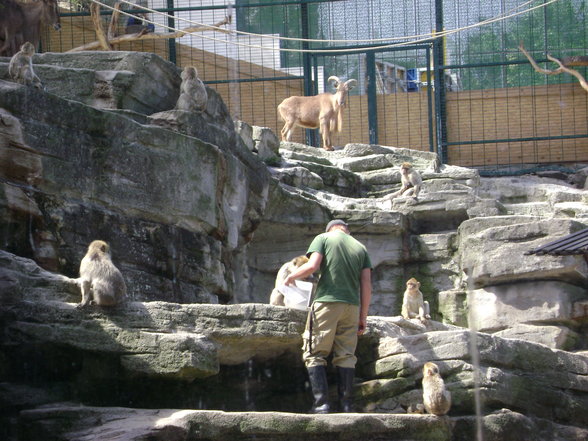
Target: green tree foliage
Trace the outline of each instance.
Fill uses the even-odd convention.
[[[237,0],[236,4],[237,14],[237,30],[260,34],[278,34],[283,37],[302,38],[301,5],[291,2],[286,2],[282,0]],[[316,4],[308,4],[309,38],[320,39],[318,28],[318,8]],[[282,51],[281,56],[281,67],[288,67],[302,66],[302,57],[300,53]],[[279,48],[294,49],[302,49],[301,41],[287,41],[281,40]]]
[[[518,64],[505,64],[525,59],[517,48],[521,42],[536,60],[545,60],[545,53],[549,53],[556,57],[562,57],[574,55],[586,55],[588,51],[587,4],[583,1],[561,0],[555,3],[519,17],[479,28],[468,34],[461,56],[462,63],[480,66],[462,70],[462,83],[465,89],[484,89],[506,87],[517,87],[536,84],[571,82],[575,81],[570,75],[549,76],[538,74],[528,63]],[[547,64],[548,68],[556,68],[554,64]]]

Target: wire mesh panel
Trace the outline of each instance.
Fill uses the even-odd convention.
[[[181,67],[191,65],[197,67],[200,77],[221,94],[233,117],[253,125],[266,126],[278,133],[282,126],[276,106],[286,97],[334,91],[327,80],[331,75],[359,81],[348,99],[343,129],[333,140],[338,148],[352,141],[436,151],[449,163],[488,170],[515,171],[538,165],[588,161],[588,94],[573,75],[538,73],[519,49],[520,42],[544,70],[558,67],[546,59],[548,53],[560,58],[588,54],[587,6],[585,0],[513,0],[460,2],[436,0],[304,0],[121,0],[119,20],[113,20],[114,0],[71,0],[60,3],[62,15],[62,32],[44,31],[42,51],[102,50],[89,10],[92,2],[99,2],[100,24],[110,39],[110,49],[153,52]],[[318,136],[310,136],[302,129],[295,129],[293,141],[318,143]],[[576,66],[578,73],[586,77],[586,66]]]
[[[463,28],[487,19],[495,19],[482,26],[464,30],[447,38],[448,55],[446,62],[459,78],[460,90],[454,93],[447,93],[447,112],[448,158],[451,163],[482,168],[486,170],[524,170],[533,165],[586,161],[588,157],[588,94],[571,75],[547,75],[536,72],[519,49],[519,44],[523,45],[536,60],[544,62],[547,52],[562,57],[587,54],[588,40],[585,2],[572,0],[529,2],[503,0],[499,2],[470,2],[467,9],[454,4],[450,10],[445,10],[446,25],[449,17],[454,20],[456,28]],[[554,63],[541,64],[550,69],[557,67]],[[580,72],[586,76],[586,67],[579,67]]]

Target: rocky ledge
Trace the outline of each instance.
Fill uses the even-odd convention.
[[[521,340],[507,339],[437,322],[407,321],[398,316],[368,318],[368,332],[359,340],[354,405],[359,414],[303,415],[311,405],[305,370],[300,360],[301,333],[305,317],[304,311],[261,304],[222,305],[151,302],[129,302],[110,309],[98,307],[76,308],[80,294],[75,280],[40,269],[33,261],[0,251],[1,270],[0,277],[0,351],[4,380],[0,385],[0,402],[3,439],[90,440],[249,440],[257,439],[288,440],[300,439],[327,440],[337,439],[470,440],[476,431],[475,409],[480,409],[485,440],[584,440],[588,434],[588,357]],[[429,360],[437,364],[454,401],[448,417],[406,413],[409,407],[422,403],[421,377],[422,365]],[[331,380],[331,399],[336,400],[336,384]]]
[[[75,441],[89,440],[94,441],[191,441],[204,440],[227,441],[251,441],[255,440],[290,441],[308,440],[317,441],[355,441],[359,440],[372,441],[386,440],[405,441],[471,441],[475,439],[478,428],[474,416],[440,417],[428,415],[342,414],[320,415],[308,415],[272,412],[240,412],[177,410],[170,409],[154,410],[117,408],[106,409],[63,405],[22,412],[22,430],[28,439],[47,439],[48,432],[53,434],[52,440]],[[484,435],[484,441],[578,441],[585,440],[588,435],[588,430],[576,430],[540,419],[529,418],[519,413],[504,409],[482,417],[479,422],[479,429]]]

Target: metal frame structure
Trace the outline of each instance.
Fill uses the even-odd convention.
[[[174,29],[177,23],[175,13],[191,11],[225,10],[237,6],[237,9],[289,7],[298,6],[300,19],[299,24],[300,37],[306,41],[300,42],[302,66],[301,75],[279,73],[237,78],[216,78],[207,74],[203,81],[212,87],[229,84],[241,86],[250,83],[262,84],[298,80],[303,82],[302,92],[306,95],[312,95],[320,91],[317,82],[319,66],[329,57],[338,57],[361,52],[365,54],[367,81],[367,116],[367,136],[369,143],[376,144],[382,140],[381,127],[387,123],[386,118],[378,113],[379,99],[375,84],[375,64],[377,56],[392,56],[413,51],[425,60],[427,84],[435,86],[426,88],[426,115],[421,113],[420,118],[428,123],[428,144],[419,148],[437,152],[443,163],[450,163],[455,152],[465,148],[479,148],[483,151],[490,146],[532,143],[575,141],[580,147],[577,154],[558,160],[541,161],[541,157],[532,164],[522,158],[516,163],[486,167],[474,160],[471,165],[488,174],[498,173],[503,174],[505,165],[510,166],[506,174],[520,172],[545,166],[559,166],[575,162],[588,162],[588,126],[583,130],[581,121],[573,133],[554,129],[552,134],[544,135],[533,132],[532,136],[509,136],[508,131],[495,130],[494,136],[485,134],[469,139],[456,137],[448,123],[448,93],[445,86],[445,72],[468,72],[475,69],[505,68],[527,64],[523,57],[503,54],[500,62],[455,63],[446,61],[446,42],[444,38],[432,38],[414,43],[407,39],[402,45],[386,48],[373,44],[339,46],[311,41],[311,19],[309,11],[310,5],[336,4],[341,0],[293,0],[261,1],[254,3],[203,5],[175,7],[174,0],[166,0],[166,8],[160,8],[155,11],[168,13],[167,25]],[[444,0],[428,0],[434,19],[434,33],[441,35],[445,27]],[[167,45],[167,59],[180,65],[176,40],[170,39]],[[308,130],[305,136],[307,144],[316,146],[319,142],[316,131]],[[275,107],[267,109],[267,126],[275,126]],[[404,0],[405,3],[414,2],[414,8],[427,0]],[[81,11],[62,15],[71,17],[87,15]],[[584,48],[588,53],[588,31],[583,42]],[[563,109],[560,118],[563,122],[567,118]],[[537,57],[540,64],[548,61],[543,57]],[[379,0],[357,0],[367,2],[376,2]],[[127,12],[141,12],[140,8]],[[588,95],[585,103],[588,110]],[[545,12],[542,17],[547,20]],[[385,4],[380,0],[379,5]],[[546,34],[545,41],[549,38]]]

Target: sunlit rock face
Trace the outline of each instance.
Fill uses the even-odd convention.
[[[207,440],[250,439],[264,435],[280,440],[306,436],[326,441],[335,436],[377,440],[384,436],[410,440],[470,440],[475,428],[476,395],[484,406],[482,423],[491,439],[531,440],[540,435],[552,439],[583,439],[588,433],[588,420],[584,410],[588,404],[588,394],[582,384],[588,373],[588,357],[517,339],[507,339],[433,321],[422,323],[397,317],[369,317],[367,333],[360,338],[354,392],[355,414],[306,415],[312,401],[301,356],[301,336],[306,316],[306,311],[260,304],[216,305],[129,301],[112,308],[93,306],[77,309],[77,281],[39,268],[33,261],[1,251],[2,275],[0,286],[0,353],[5,381],[0,384],[0,406],[6,418],[0,417],[2,439],[13,440],[43,439],[78,440],[83,436],[93,439],[160,439]],[[449,417],[407,414],[407,409],[422,402],[422,364],[434,360],[453,398]],[[329,368],[330,400],[337,407],[336,372]]]
[[[270,183],[270,195],[264,216],[249,246],[250,288],[241,290],[236,294],[239,301],[267,301],[279,266],[293,257],[305,253],[309,243],[330,219],[340,217],[350,224],[351,233],[368,247],[374,266],[373,279],[374,293],[370,313],[381,316],[399,315],[405,280],[415,276],[420,282],[423,294],[433,307],[434,319],[463,326],[470,324],[482,331],[534,341],[556,348],[584,349],[583,306],[588,267],[582,255],[554,256],[528,255],[529,251],[588,226],[586,212],[588,193],[560,180],[532,176],[515,178],[480,178],[476,170],[439,164],[435,154],[381,146],[350,144],[339,150],[328,152],[299,144],[281,142],[282,161],[279,166],[269,168],[279,183]],[[402,197],[391,200],[385,196],[400,188],[399,165],[405,161],[412,162],[422,173],[423,187],[418,199]]]
[[[480,178],[476,170],[441,164],[435,153],[375,145],[351,144],[332,152],[295,143],[278,143],[268,130],[233,121],[219,95],[209,87],[207,108],[199,114],[173,110],[181,81],[178,68],[150,54],[122,52],[44,55],[34,58],[50,94],[3,81],[0,88],[0,171],[2,180],[0,232],[4,249],[34,259],[45,268],[74,278],[88,243],[98,238],[110,242],[114,261],[124,273],[132,300],[161,300],[182,303],[267,303],[280,265],[305,251],[309,243],[332,217],[347,219],[353,235],[367,245],[374,264],[371,314],[383,316],[399,315],[404,281],[416,276],[437,320],[467,326],[469,311],[481,311],[470,319],[481,330],[526,338],[559,348],[583,348],[582,314],[574,313],[586,298],[580,292],[588,274],[583,256],[531,256],[525,253],[542,244],[585,227],[587,194],[560,180],[536,177]],[[420,198],[386,198],[400,186],[399,164],[409,160],[424,178]],[[0,78],[6,78],[7,59],[0,63]],[[535,289],[545,281],[551,282],[535,297]],[[105,101],[94,98],[107,90],[111,97]],[[531,332],[507,331],[520,324]],[[549,304],[549,314],[539,311]]]
[[[8,59],[0,60],[0,374],[0,438],[15,441],[34,439],[148,439],[301,439],[301,433],[313,439],[474,440],[476,395],[482,403],[485,440],[586,440],[588,358],[577,351],[586,350],[587,266],[583,256],[538,256],[526,254],[532,249],[588,226],[587,193],[560,180],[539,177],[481,178],[475,170],[441,164],[434,153],[376,145],[350,144],[333,152],[293,143],[279,143],[267,130],[233,122],[219,95],[209,88],[207,108],[200,114],[173,111],[181,78],[176,67],[150,54],[96,53],[34,57],[50,94],[5,81]],[[365,415],[299,416],[310,407],[311,397],[300,353],[305,311],[267,305],[277,271],[284,262],[305,252],[312,238],[333,218],[345,218],[353,234],[368,247],[373,265],[373,296],[367,332],[359,341],[354,407]],[[81,298],[76,273],[89,243],[96,238],[110,242],[114,263],[123,273],[130,295],[116,308],[75,308]],[[409,407],[422,402],[422,364],[436,362],[454,401],[448,418],[405,414]],[[405,280],[419,278],[424,296],[431,303],[433,319],[426,324],[399,318]],[[386,197],[400,187],[399,164],[411,161],[425,180],[419,199]],[[329,370],[332,401],[336,401],[335,371]]]
[[[106,110],[75,101],[0,81],[1,143],[0,172],[3,178],[0,196],[0,232],[4,249],[35,259],[46,268],[74,277],[87,247],[92,240],[101,239],[110,243],[114,261],[125,275],[131,298],[139,300],[167,300],[186,303],[224,303],[232,300],[236,281],[241,280],[246,270],[242,253],[259,223],[266,204],[270,177],[265,165],[237,141],[233,123],[219,95],[211,91],[207,111],[192,118],[189,131],[172,131],[147,123],[155,121],[137,113],[162,109],[141,107],[133,103],[148,103],[153,95],[170,95],[163,103],[175,103],[177,69],[157,57],[150,75],[161,75],[157,92],[141,84],[147,74],[141,69],[125,71],[133,80],[133,86],[124,90],[134,97],[120,98],[118,110]],[[116,72],[136,66],[151,65],[153,55],[113,55],[97,55],[95,61],[84,66],[86,71],[111,69]],[[63,57],[47,55],[47,61],[65,62]],[[81,54],[78,61],[82,63],[89,56]],[[69,59],[68,69],[76,64]],[[59,64],[52,69],[64,69]]]

